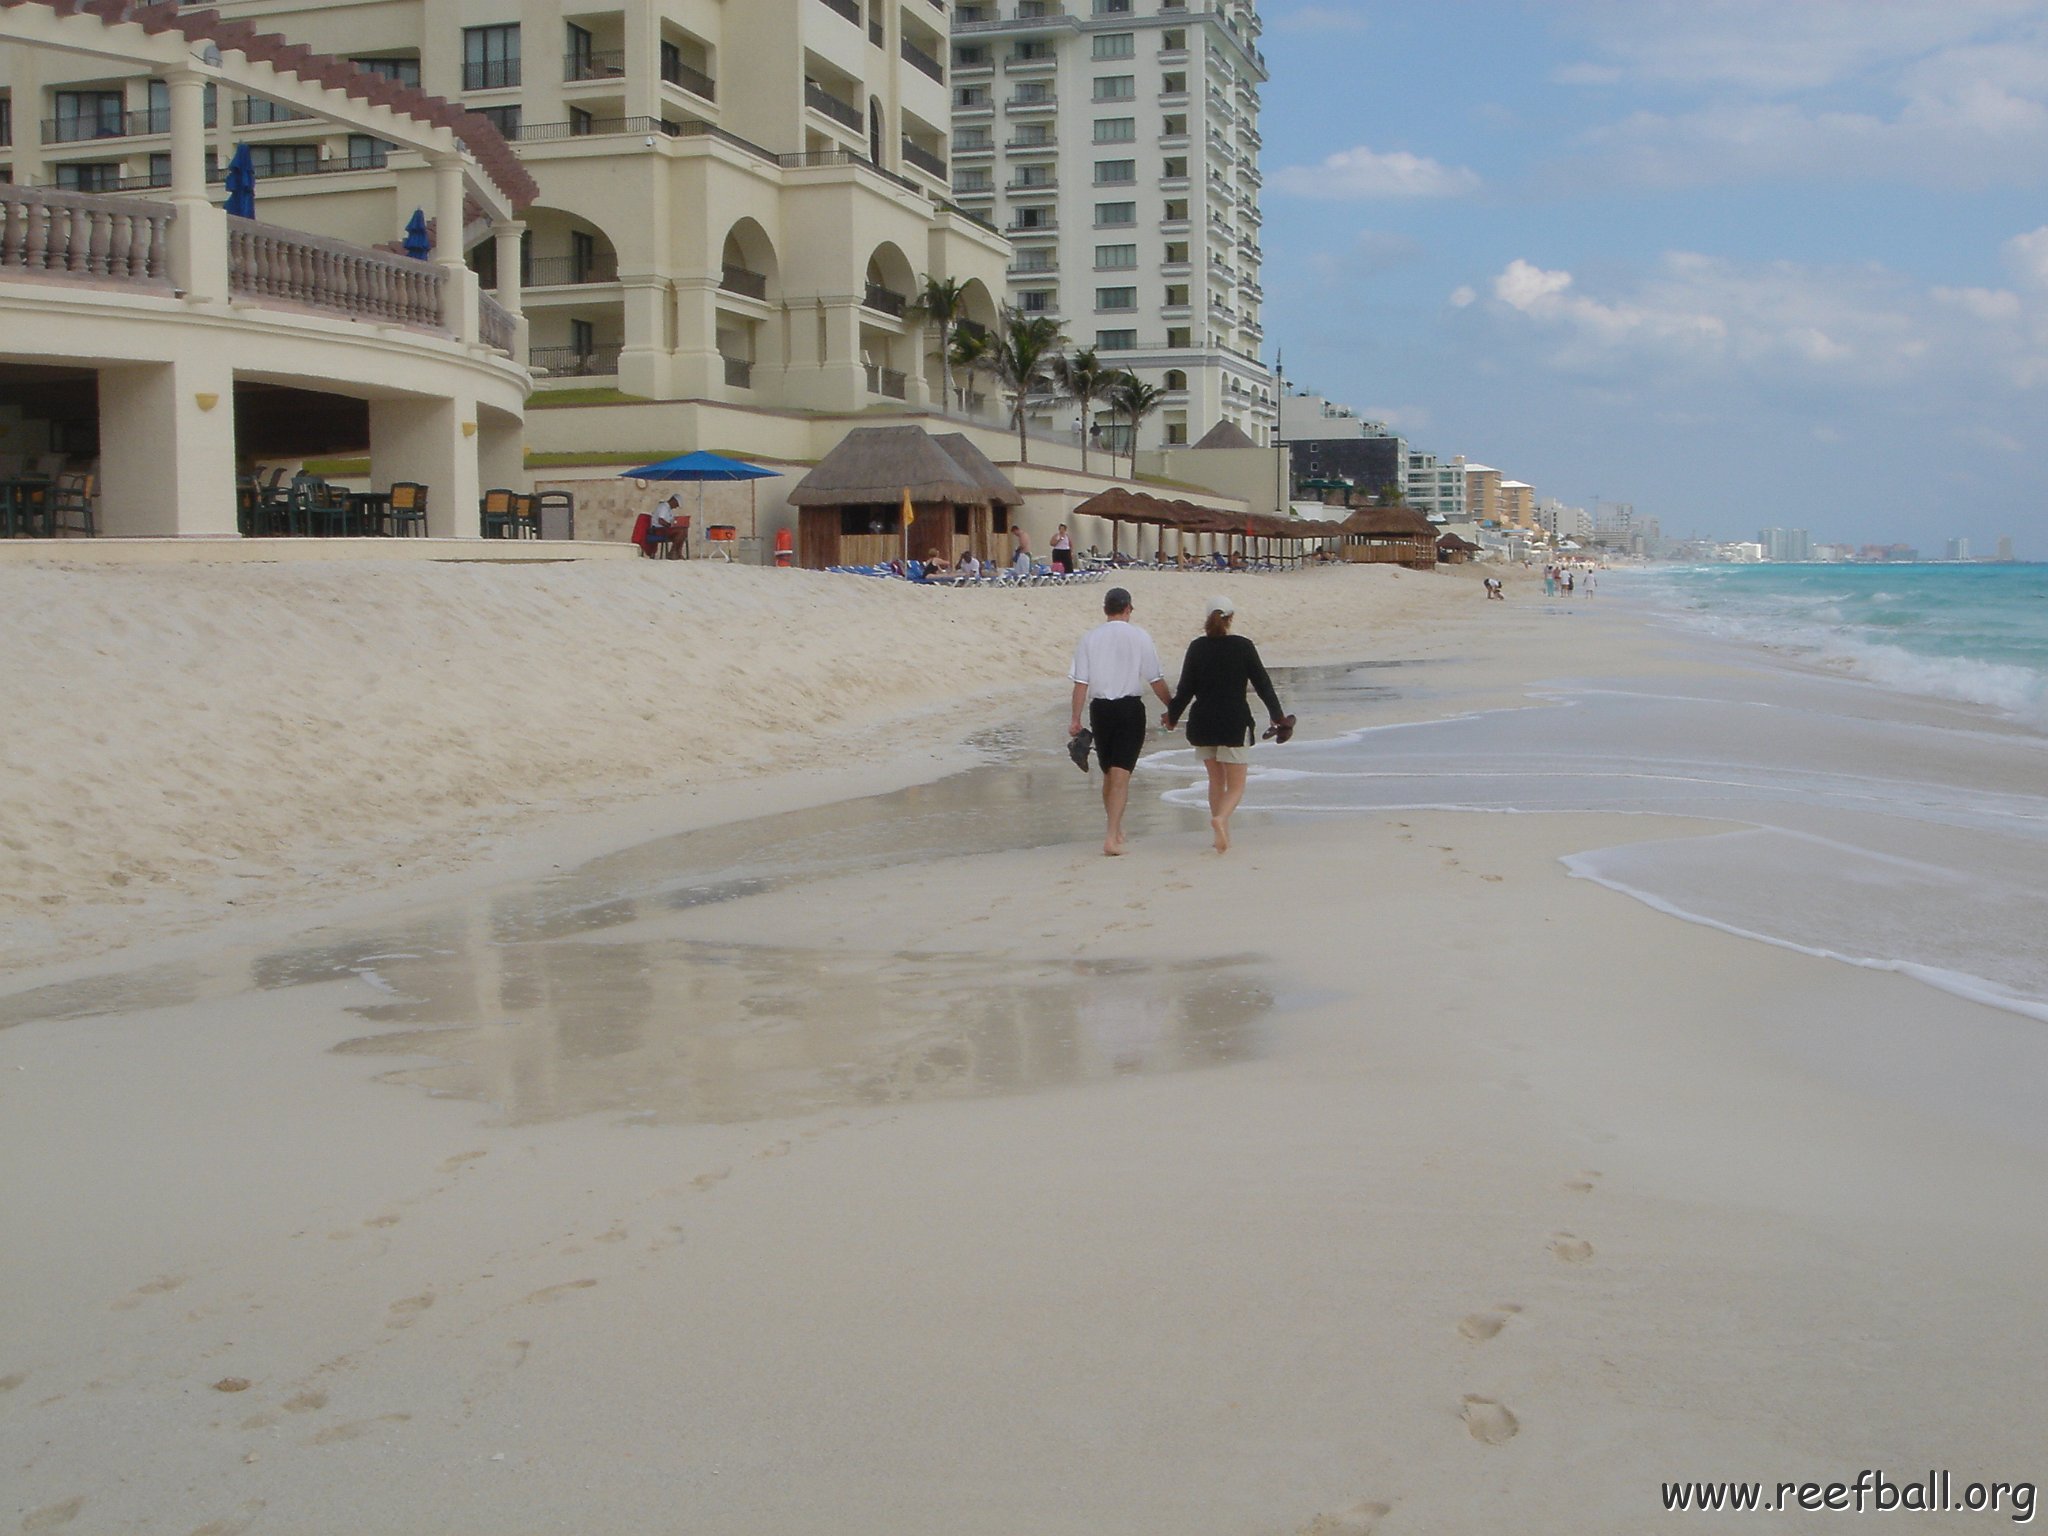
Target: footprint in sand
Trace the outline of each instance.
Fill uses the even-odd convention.
[[[137,1287],[127,1295],[112,1303],[109,1309],[118,1310],[130,1310],[141,1305],[147,1297],[172,1292],[184,1285],[188,1277],[181,1275],[167,1275],[156,1278]]]
[[[1391,1505],[1366,1499],[1333,1514],[1319,1514],[1298,1532],[1296,1536],[1370,1536],[1378,1521],[1390,1512]]]
[[[1566,1232],[1555,1233],[1549,1249],[1560,1261],[1574,1264],[1587,1262],[1594,1256],[1593,1244]]]
[[[374,1432],[379,1425],[408,1422],[411,1417],[410,1413],[390,1413],[375,1418],[353,1421],[331,1427],[314,1435],[308,1443],[318,1446],[355,1440]]]
[[[0,1392],[12,1391],[22,1385],[26,1378],[25,1373],[12,1373],[0,1377]]]
[[[28,1514],[21,1522],[20,1530],[24,1533],[34,1533],[55,1530],[76,1518],[86,1501],[84,1496],[77,1496],[61,1502],[49,1505]]]
[[[398,1224],[402,1217],[395,1213],[385,1213],[366,1220],[361,1225],[371,1228],[387,1228]]]
[[[768,1159],[781,1157],[787,1155],[792,1149],[792,1143],[785,1140],[771,1145],[757,1152],[755,1156],[759,1159]]]
[[[691,1181],[692,1187],[700,1191],[707,1190],[730,1176],[732,1171],[729,1165],[697,1176]]]
[[[599,1283],[595,1278],[586,1278],[542,1288],[523,1298],[524,1302],[534,1304],[549,1302],[571,1291],[593,1287]]]
[[[241,1505],[234,1514],[208,1523],[190,1532],[188,1536],[241,1536],[252,1528],[257,1518],[266,1506],[264,1500],[250,1500]]]
[[[309,1390],[300,1393],[289,1399],[282,1405],[287,1412],[302,1413],[316,1411],[326,1407],[329,1400],[327,1393],[317,1390]]]
[[[1483,1444],[1500,1445],[1513,1438],[1519,1431],[1518,1419],[1507,1407],[1491,1399],[1469,1395],[1462,1399],[1461,1415],[1471,1436]]]
[[[616,1243],[624,1241],[628,1238],[629,1232],[624,1226],[614,1225],[611,1229],[595,1236],[594,1241],[604,1243]]]
[[[1484,1342],[1497,1336],[1511,1319],[1521,1308],[1516,1304],[1500,1304],[1495,1311],[1468,1314],[1459,1324],[1457,1329],[1464,1338],[1475,1342]]]
[[[420,1314],[434,1305],[436,1297],[431,1293],[424,1293],[418,1296],[402,1299],[391,1304],[388,1310],[387,1327],[396,1329],[410,1326]]]
[[[463,1165],[488,1155],[487,1149],[478,1149],[449,1157],[439,1165],[442,1172],[454,1172]]]

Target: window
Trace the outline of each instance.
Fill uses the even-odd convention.
[[[1131,58],[1135,56],[1135,33],[1113,33],[1109,34],[1099,34],[1093,39],[1092,58],[1099,60],[1109,60]]]
[[[954,54],[955,68],[976,68],[989,67],[992,61],[990,49],[985,46],[955,47]]]
[[[1183,349],[1192,347],[1192,333],[1190,328],[1169,328],[1167,335],[1167,344],[1169,348]]]
[[[251,167],[259,178],[317,173],[319,163],[318,148],[313,145],[250,145]]]
[[[1132,13],[1132,0],[1094,0],[1093,11],[1095,15],[1126,15]]]
[[[1098,119],[1094,125],[1094,142],[1100,144],[1134,142],[1136,137],[1136,120],[1132,118]]]
[[[152,153],[149,158],[148,185],[153,188],[169,187],[171,181],[171,156],[167,153]]]
[[[591,78],[595,72],[593,65],[594,43],[593,34],[585,28],[574,24],[567,24],[566,28],[568,47],[568,53],[566,78],[575,82]]]
[[[119,162],[65,163],[57,165],[57,186],[62,190],[89,192],[118,190],[121,170]]]
[[[986,191],[992,188],[992,174],[988,169],[956,170],[954,181],[955,191]]]
[[[993,138],[989,129],[982,127],[963,130],[956,134],[954,140],[955,151],[968,151],[993,148]]]
[[[1057,142],[1050,128],[1043,124],[1026,124],[1016,127],[1016,136],[1011,142],[1011,148],[1051,147]]]
[[[1168,391],[1184,391],[1188,388],[1187,376],[1184,371],[1176,370],[1168,370],[1164,378],[1164,388]]]
[[[391,145],[371,135],[361,134],[351,134],[348,139],[348,164],[351,169],[380,169],[385,166]]]
[[[1135,225],[1136,221],[1136,204],[1132,202],[1098,203],[1095,208],[1095,222],[1098,227],[1114,227]]]
[[[570,107],[568,120],[570,136],[588,136],[594,131],[595,117],[591,112],[585,109]]]
[[[985,86],[960,87],[956,91],[955,107],[961,109],[985,109],[992,106],[992,92],[990,87]]]
[[[56,141],[62,143],[121,136],[124,128],[124,97],[121,91],[57,91],[55,95]]]
[[[476,90],[515,87],[521,84],[520,27],[516,24],[464,29],[464,90]]]
[[[402,85],[416,87],[420,86],[420,63],[417,57],[359,58],[350,60],[360,69]]]
[[[1136,179],[1135,162],[1130,160],[1096,161],[1094,180],[1096,185],[1117,185],[1134,183]]]
[[[1018,295],[1020,310],[1025,313],[1047,313],[1055,308],[1057,290],[1024,290]]]
[[[1055,60],[1055,54],[1050,44],[1042,41],[1026,41],[1016,45],[1010,56],[1012,63],[1048,62]]]
[[[1137,306],[1137,291],[1135,287],[1099,288],[1096,293],[1096,307],[1098,311],[1124,311],[1135,310]]]
[[[1034,207],[1015,210],[1013,229],[1022,230],[1049,230],[1055,227],[1050,208]]]
[[[1137,332],[1130,329],[1104,330],[1096,332],[1096,347],[1098,351],[1118,351],[1135,350]]]
[[[518,140],[521,128],[521,109],[516,106],[498,107],[472,107],[468,109],[487,120],[509,141]]]
[[[1135,76],[1119,76],[1097,77],[1094,83],[1094,101],[1135,100]]]
[[[1098,269],[1109,270],[1133,270],[1138,266],[1136,244],[1097,246],[1095,252],[1095,264]]]
[[[0,94],[0,146],[9,146],[12,142],[11,97]]]
[[[308,115],[285,105],[251,96],[242,103],[241,121],[246,124],[255,124],[293,121]]]
[[[1011,184],[1016,190],[1035,189],[1049,189],[1057,185],[1050,166],[1025,166],[1018,169],[1016,180]]]
[[[1166,441],[1169,446],[1185,446],[1188,441],[1188,430],[1185,423],[1169,423],[1166,427]]]

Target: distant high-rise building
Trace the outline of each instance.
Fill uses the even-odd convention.
[[[1534,531],[1538,526],[1535,516],[1535,492],[1532,486],[1524,482],[1503,479],[1499,484],[1501,524],[1520,530]]]
[[[1953,561],[1967,561],[1972,559],[1970,540],[1966,537],[1957,537],[1947,540],[1946,559]]]
[[[1467,515],[1485,523],[1497,525],[1502,521],[1501,500],[1501,488],[1503,477],[1500,470],[1488,466],[1468,463],[1465,467]]]
[[[1443,462],[1434,454],[1410,450],[1407,462],[1406,490],[1408,503],[1429,516],[1449,522],[1463,522],[1467,512],[1465,462],[1461,455]]]
[[[2012,540],[2009,535],[2001,535],[1997,541],[1996,558],[2000,563],[2013,563],[2015,558]]]
[[[1771,528],[1761,530],[1756,541],[1765,551],[1763,559],[1774,562],[1804,562],[1813,559],[1813,547],[1809,532],[1803,529],[1787,529]]]

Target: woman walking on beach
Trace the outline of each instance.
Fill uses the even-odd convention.
[[[1273,725],[1269,733],[1284,742],[1291,733],[1295,718],[1286,714],[1252,640],[1230,633],[1235,607],[1227,597],[1211,600],[1203,633],[1188,646],[1178,687],[1161,723],[1171,731],[1186,712],[1188,740],[1207,769],[1213,843],[1219,854],[1230,850],[1230,818],[1243,798],[1255,726],[1246,698],[1247,685],[1256,691],[1268,710]]]

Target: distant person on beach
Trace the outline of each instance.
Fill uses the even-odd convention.
[[[687,537],[687,523],[679,524],[681,504],[679,496],[672,494],[656,504],[651,514],[646,537],[646,553],[655,558],[680,552],[680,540]]]
[[[1050,543],[1050,557],[1053,570],[1063,574],[1073,571],[1073,558],[1071,541],[1067,524],[1060,523]]]
[[[1106,816],[1105,856],[1119,856],[1127,852],[1122,823],[1129,792],[1129,783],[1146,735],[1146,709],[1143,696],[1148,686],[1165,706],[1171,703],[1155,644],[1149,634],[1132,621],[1133,603],[1128,590],[1113,586],[1104,597],[1105,621],[1083,636],[1070,668],[1071,696],[1070,738],[1081,735],[1084,705],[1103,777],[1102,798]]]
[[[1284,740],[1293,726],[1250,638],[1231,634],[1235,605],[1226,597],[1211,600],[1203,632],[1189,645],[1176,691],[1161,723],[1168,731],[1175,729],[1184,711],[1187,715],[1187,740],[1206,767],[1214,849],[1220,854],[1230,850],[1230,819],[1243,798],[1255,727],[1246,699],[1247,686],[1256,691],[1269,712],[1273,734]]]
[[[1031,574],[1033,564],[1028,538],[1021,526],[1014,526],[1011,530],[1014,543],[1013,554],[1010,568],[1018,576]]]
[[[1490,576],[1484,578],[1485,595],[1488,600],[1504,600],[1503,584],[1498,577]]]

